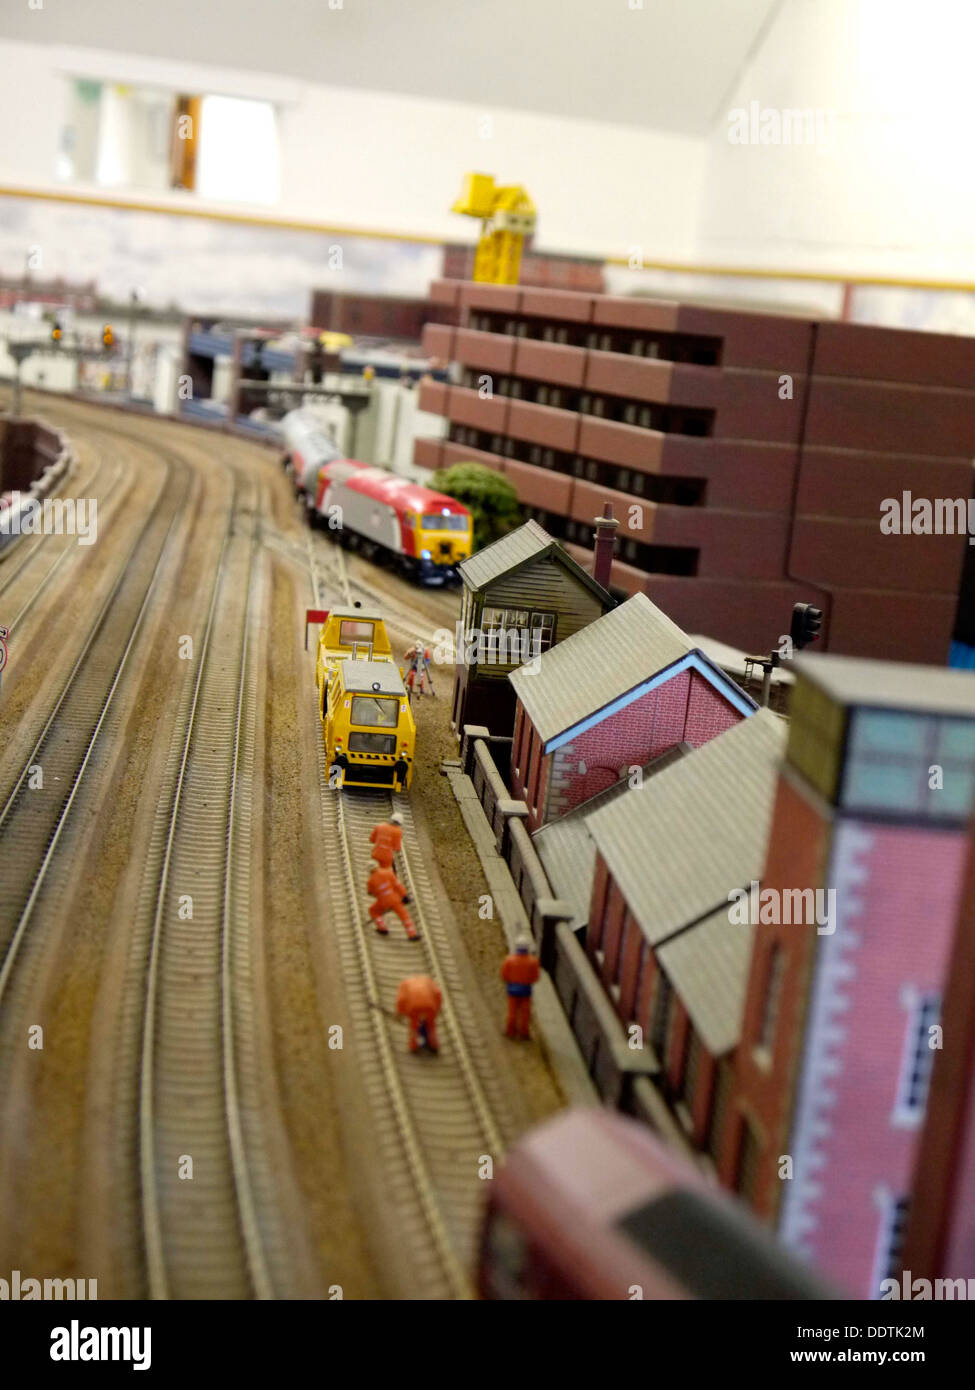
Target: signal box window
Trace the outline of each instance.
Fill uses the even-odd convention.
[[[351,708],[351,724],[383,728],[396,728],[398,721],[398,703],[396,699],[367,696],[353,697]]]

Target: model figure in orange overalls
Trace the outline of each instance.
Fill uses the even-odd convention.
[[[373,829],[370,836],[372,845],[371,858],[384,868],[392,868],[395,856],[402,851],[402,815],[395,811],[388,822],[380,822]]]
[[[436,982],[430,976],[420,975],[403,979],[399,985],[396,1003],[396,1012],[407,1017],[410,1025],[408,1049],[414,1053],[423,1044],[434,1054],[439,1050],[436,1032],[436,1018],[442,1005],[442,993]]]
[[[419,935],[403,903],[406,896],[406,889],[391,867],[378,866],[371,874],[367,884],[367,891],[375,899],[369,909],[369,915],[375,922],[377,931],[382,934],[389,934],[384,918],[386,912],[393,911],[400,919],[404,926],[408,939],[417,940]]]
[[[505,982],[508,996],[508,1010],[505,1032],[507,1037],[526,1039],[530,1037],[531,1000],[533,987],[540,975],[540,965],[538,957],[531,953],[529,945],[526,941],[518,940],[514,953],[507,955],[501,969],[501,978]]]

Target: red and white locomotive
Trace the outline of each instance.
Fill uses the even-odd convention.
[[[472,553],[471,513],[456,500],[387,470],[356,460],[344,458],[315,413],[305,407],[288,413],[281,422],[284,447],[283,460],[312,521],[321,521],[336,537],[357,540],[369,554],[376,553],[392,558],[407,573],[427,583],[441,583],[456,578],[457,566]]]
[[[472,553],[472,518],[468,510],[452,498],[383,469],[354,460],[342,459],[324,464],[319,471],[314,511],[331,530],[356,536],[369,547],[394,557],[403,570],[426,582],[439,583],[456,577],[457,566]]]

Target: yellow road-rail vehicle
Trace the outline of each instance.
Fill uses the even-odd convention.
[[[316,665],[316,682],[329,782],[336,787],[387,787],[397,792],[409,789],[412,780],[415,754],[416,726],[402,674],[396,665],[381,614],[354,608],[331,609],[321,628]]]

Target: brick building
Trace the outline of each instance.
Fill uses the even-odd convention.
[[[975,1279],[975,930],[975,835],[971,841],[946,986],[942,1020],[944,1031],[943,1047],[935,1054],[928,1104],[915,1165],[908,1224],[902,1263],[914,1279]]]
[[[346,293],[329,290],[315,290],[312,295],[310,322],[316,329],[347,334],[352,337],[372,337],[403,342],[419,342],[425,323],[444,316],[443,311],[431,304],[430,300],[368,293]]]
[[[611,582],[622,593],[646,592],[686,630],[702,632],[752,652],[768,650],[785,630],[795,601],[813,601],[825,611],[823,647],[839,653],[938,663],[947,661],[963,585],[975,607],[975,564],[964,577],[965,535],[881,533],[881,504],[909,492],[916,498],[971,498],[975,444],[975,340],[579,292],[441,281],[433,284],[430,299],[458,322],[426,325],[422,336],[427,355],[455,363],[456,381],[424,383],[421,406],[448,419],[447,438],[416,441],[416,463],[432,468],[471,458],[508,475],[530,514],[586,564],[593,517],[610,501],[624,524]]]
[[[939,1021],[940,1001],[958,908],[975,790],[975,675],[837,657],[799,657],[787,757],[780,775],[762,887],[784,894],[811,889],[836,893],[825,919],[758,923],[750,966],[742,1041],[737,1051],[732,1117],[719,1159],[722,1178],[776,1225],[786,1241],[858,1297],[876,1296],[880,1280],[897,1270],[931,1065],[931,1029]],[[789,1181],[780,1174],[781,1155],[791,1155],[795,1171]]]
[[[643,594],[638,594],[542,655],[538,662],[513,671],[509,678],[517,699],[510,772],[513,794],[526,802],[532,830],[557,818],[683,742],[696,748],[753,712],[756,705]]]
[[[605,798],[585,819],[593,871],[583,952],[562,941],[554,971],[556,986],[592,1074],[605,1097],[637,1111],[661,1129],[660,1106],[670,1109],[687,1144],[714,1149],[723,1130],[732,1073],[731,1057],[740,1035],[753,927],[729,922],[729,894],[758,876],[765,852],[778,762],[785,743],[785,724],[768,710],[759,710],[703,746],[671,761],[642,785]],[[619,1083],[608,1059],[628,1050],[633,1070],[630,1095],[610,1095],[608,1087]],[[570,822],[557,822],[535,835],[539,842]],[[606,1003],[601,1009],[590,1006],[597,989]]]

